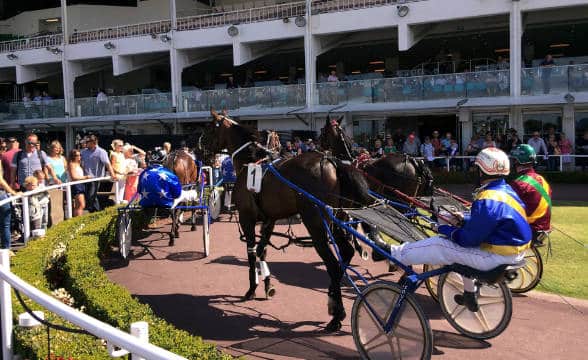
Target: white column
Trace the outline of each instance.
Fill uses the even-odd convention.
[[[68,28],[67,9],[67,0],[61,0],[61,18],[62,30],[64,45],[70,44],[69,43],[69,32]]]
[[[62,30],[63,42],[62,63],[63,91],[64,89],[64,104],[65,112],[71,117],[76,117],[74,101],[75,96],[74,91],[74,82],[75,78],[72,79],[70,66],[66,59],[66,54],[69,42],[69,35],[67,15],[67,0],[61,0],[61,14]]]
[[[510,127],[516,129],[520,139],[523,140],[524,132],[524,126],[523,122],[522,109],[519,107],[512,106],[514,107],[511,107],[510,116]]]
[[[172,107],[181,112],[183,102],[181,101],[182,87],[182,75],[183,67],[178,67],[178,51],[175,47],[175,32],[177,28],[177,21],[176,0],[170,0],[170,5],[171,35],[170,59],[171,73]]]
[[[459,124],[461,127],[461,145],[463,151],[467,145],[468,145],[473,134],[472,113],[470,109],[465,109],[459,108],[458,113]]]
[[[522,20],[522,14],[520,8],[520,4],[519,0],[512,0],[512,5],[510,15],[510,26],[509,30],[510,40],[510,93],[512,97],[519,97],[521,94],[521,81],[522,59],[522,35],[523,31]]]
[[[573,148],[575,148],[575,108],[574,104],[565,104],[563,107],[562,130],[566,135],[567,139],[569,139],[572,144]]]
[[[305,61],[305,80],[306,102],[307,109],[308,108],[312,107],[315,102],[314,99],[315,95],[314,86],[316,82],[316,56],[313,36],[312,35],[312,29],[311,0],[306,0],[306,29],[304,41]]]

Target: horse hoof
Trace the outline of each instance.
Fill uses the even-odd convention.
[[[194,226],[192,226],[190,231],[195,231],[196,229],[196,227]]]
[[[325,330],[330,333],[335,332],[340,330],[342,326],[341,321],[340,321],[336,319],[332,319],[327,325]]]
[[[255,297],[255,289],[249,289],[245,295],[244,294],[243,299],[244,301],[253,300]]]
[[[367,250],[362,248],[360,253],[361,255],[362,260],[366,261],[369,260],[369,254]]]
[[[274,297],[276,293],[276,289],[272,286],[271,286],[265,290],[266,299],[270,299]]]

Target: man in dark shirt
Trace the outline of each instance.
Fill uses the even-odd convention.
[[[555,63],[551,55],[549,53],[545,58],[540,64],[541,68],[541,75],[543,84],[544,94],[549,94],[550,90],[550,80],[552,69],[555,65]]]

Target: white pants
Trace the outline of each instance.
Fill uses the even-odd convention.
[[[123,202],[124,198],[125,186],[126,182],[126,178],[122,178],[124,179],[119,179],[115,182],[114,186],[118,188],[118,193],[115,192],[115,195],[119,195],[115,197],[115,202],[116,204],[120,204]]]
[[[505,256],[492,253],[476,248],[470,248],[462,247],[451,241],[446,238],[438,236],[415,242],[391,247],[391,255],[403,264],[408,265],[424,264],[435,265],[444,265],[459,264],[467,266],[483,271],[490,270],[504,264],[513,264],[520,261],[524,258],[524,252],[520,254],[509,256]],[[466,291],[474,292],[475,288],[473,283],[470,279],[464,278],[464,287]]]

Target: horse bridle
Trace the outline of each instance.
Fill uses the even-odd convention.
[[[335,120],[331,120],[330,123],[331,128],[335,130],[335,132],[339,137],[343,145],[344,150],[350,161],[354,161],[354,157],[352,156],[352,152],[348,145],[347,139],[342,128],[340,127],[339,123]],[[321,135],[325,135],[325,132],[323,128],[323,131]]]

